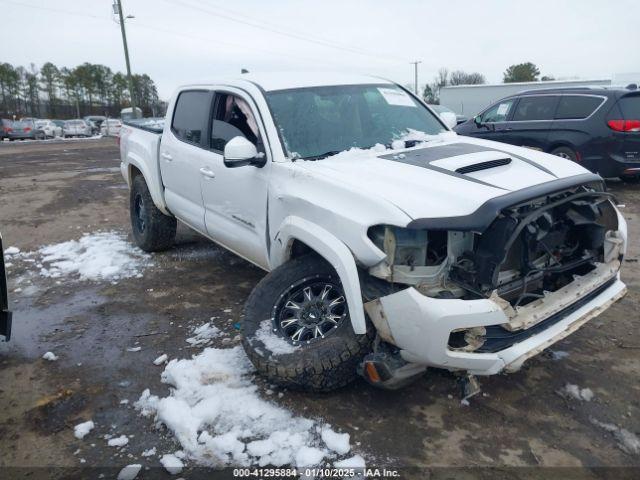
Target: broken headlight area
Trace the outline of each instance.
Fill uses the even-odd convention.
[[[368,236],[375,245],[386,254],[386,260],[368,270],[371,276],[385,281],[397,288],[413,287],[427,297],[443,299],[492,299],[508,314],[514,329],[525,328],[540,321],[538,313],[553,314],[558,305],[568,306],[562,295],[583,296],[617,273],[624,248],[624,238],[618,230],[617,212],[607,193],[599,185],[582,185],[503,208],[495,219],[482,232],[413,229],[386,225],[377,225],[369,229]],[[483,332],[470,330],[452,332],[450,347],[459,350],[476,351],[484,342]],[[514,319],[519,315],[528,320]]]
[[[495,292],[500,299],[505,300],[513,307],[524,306],[560,289],[592,271],[599,265],[619,260],[622,240],[617,230],[617,214],[608,194],[603,191],[582,186],[574,189],[504,209],[495,221],[483,232],[475,236],[472,249],[464,252],[451,266],[448,279],[478,298],[489,297]]]

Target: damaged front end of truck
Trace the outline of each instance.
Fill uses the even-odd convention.
[[[386,253],[386,259],[370,269],[363,280],[366,312],[377,328],[380,341],[375,352],[367,357],[362,367],[363,375],[374,383],[392,388],[432,366],[475,375],[487,375],[519,369],[523,362],[574,331],[624,295],[627,289],[618,277],[626,242],[626,225],[600,178],[594,175],[582,175],[581,182],[570,178],[514,192],[488,201],[472,214],[464,217],[439,218],[415,220],[405,227],[378,225],[370,228],[368,234],[373,243]]]

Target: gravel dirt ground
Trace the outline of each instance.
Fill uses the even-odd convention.
[[[163,352],[171,358],[184,358],[200,351],[185,342],[192,329],[216,316],[216,325],[226,332],[229,346],[239,342],[237,324],[242,304],[264,273],[180,225],[174,249],[153,256],[153,263],[142,276],[113,283],[43,278],[33,264],[17,261],[9,270],[11,307],[15,313],[12,342],[0,345],[0,464],[10,476],[99,478],[98,469],[112,479],[122,466],[136,462],[151,468],[140,477],[170,478],[155,457],[141,457],[142,451],[155,446],[160,455],[180,448],[168,431],[154,426],[152,419],[141,417],[132,405],[146,387],[165,396],[169,387],[159,381],[162,368],[152,363]],[[640,453],[624,447],[621,438],[596,423],[614,424],[640,436],[640,240],[640,186],[611,181],[609,187],[617,196],[629,225],[630,246],[622,275],[630,290],[626,297],[574,334],[524,365],[520,372],[481,379],[482,393],[463,406],[454,375],[434,370],[402,391],[377,391],[361,380],[332,394],[313,395],[287,391],[273,401],[299,415],[321,418],[351,435],[352,444],[374,467],[398,469],[402,478],[541,478],[553,474],[568,478],[639,478]],[[129,234],[128,191],[119,171],[118,149],[113,138],[72,142],[0,144],[0,229],[6,246],[33,252],[42,246],[78,238],[84,233],[113,230]],[[558,393],[568,383],[593,390],[594,398],[588,402],[565,397]],[[96,428],[81,441],[74,437],[72,426],[92,418]],[[129,444],[122,448],[108,447],[104,435],[130,435]],[[190,466],[181,475],[191,479],[203,473]],[[41,358],[47,350],[60,357],[53,363]],[[208,478],[225,478],[230,472],[208,473]],[[255,380],[263,392],[269,387]],[[140,345],[140,352],[126,350]]]

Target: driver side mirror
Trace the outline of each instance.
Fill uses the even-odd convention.
[[[266,162],[264,153],[258,153],[256,146],[245,138],[241,136],[236,136],[229,141],[225,146],[224,151],[224,163],[226,167],[233,168],[250,165],[263,166]]]
[[[482,120],[482,119],[481,115],[476,115],[473,120],[475,124],[477,127],[481,127],[483,125]]]

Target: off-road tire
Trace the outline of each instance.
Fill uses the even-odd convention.
[[[577,160],[577,156],[575,152],[571,148],[563,146],[553,149],[550,153],[553,155],[559,156],[559,157],[576,162]]]
[[[277,354],[270,351],[255,335],[264,320],[272,322],[273,308],[283,293],[298,281],[314,276],[330,277],[333,282],[341,287],[339,278],[332,266],[317,255],[310,254],[291,260],[277,268],[264,277],[253,290],[245,304],[242,316],[242,344],[249,358],[258,371],[271,382],[286,388],[318,392],[326,392],[345,386],[356,378],[358,365],[366,354],[370,353],[374,334],[373,327],[368,324],[366,334],[355,335],[348,314],[331,334],[307,344],[301,342],[292,353]],[[275,334],[285,338],[281,333],[273,332]]]
[[[137,245],[143,250],[147,252],[155,252],[169,249],[173,245],[176,233],[177,225],[176,219],[162,213],[155,205],[143,176],[137,174],[133,179],[130,194],[130,214],[133,237]],[[143,205],[142,215],[144,223],[142,228],[139,221],[141,217],[136,212],[136,205]]]

